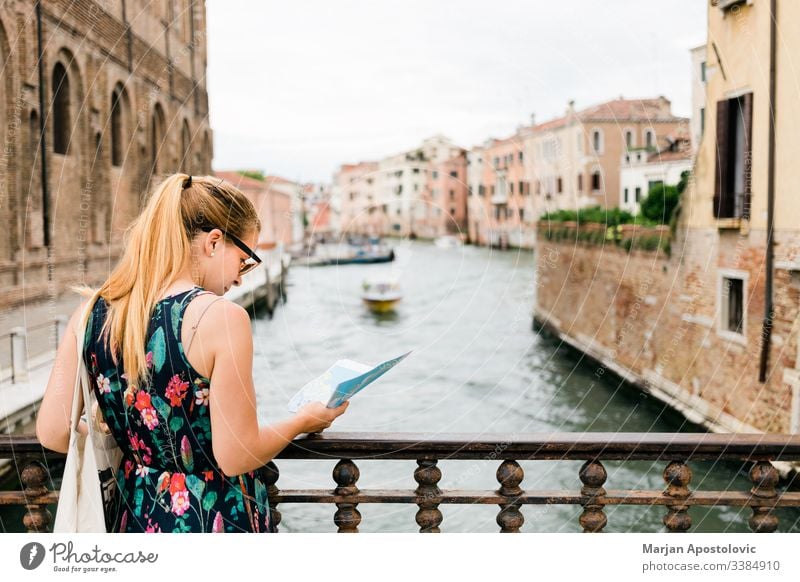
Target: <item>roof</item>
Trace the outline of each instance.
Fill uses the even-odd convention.
[[[685,118],[673,116],[670,109],[670,101],[664,97],[645,99],[626,99],[620,98],[604,102],[579,111],[546,121],[528,128],[528,131],[539,132],[550,131],[566,126],[571,120],[572,115],[582,122],[597,122],[608,121],[612,122],[633,121],[684,121]]]
[[[259,190],[265,190],[268,186],[263,181],[243,175],[240,171],[217,171],[214,175],[229,182],[240,189]]]

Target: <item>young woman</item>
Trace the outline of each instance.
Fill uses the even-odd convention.
[[[126,234],[123,257],[100,289],[87,324],[84,345],[79,347],[74,333],[64,334],[37,417],[36,433],[43,446],[56,451],[67,452],[78,348],[84,358],[104,422],[124,453],[117,479],[120,501],[110,532],[266,532],[275,530],[270,521],[266,486],[258,471],[299,434],[322,431],[347,409],[347,404],[329,410],[320,402],[308,404],[291,418],[265,427],[258,424],[252,373],[253,349],[250,319],[246,310],[221,296],[261,261],[254,253],[261,225],[253,204],[237,189],[217,178],[174,174],[157,187]],[[71,316],[69,329],[75,330],[88,299]],[[83,286],[78,292],[90,298],[96,291]]]

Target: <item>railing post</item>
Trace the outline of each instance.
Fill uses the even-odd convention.
[[[507,498],[510,503],[500,504],[501,509],[497,516],[496,521],[501,528],[501,533],[519,533],[520,529],[524,522],[524,517],[520,510],[520,504],[517,499],[522,493],[520,486],[524,476],[524,472],[520,465],[514,460],[504,460],[498,468],[495,476],[500,484],[497,493]]]
[[[354,462],[348,459],[341,459],[333,469],[333,477],[338,486],[334,489],[334,494],[344,496],[355,495],[359,492],[356,483],[360,475],[360,471]],[[336,503],[337,509],[334,516],[334,522],[338,527],[338,533],[357,533],[361,519],[361,515],[357,508],[357,503]]]
[[[279,490],[277,486],[277,482],[279,478],[279,470],[276,464],[272,460],[265,465],[263,473],[266,482],[268,494],[270,517],[270,521],[276,532],[282,517],[280,512],[277,508],[277,501],[273,501],[278,498]]]
[[[768,501],[774,501],[777,497],[776,485],[779,479],[778,470],[768,461],[757,461],[751,470],[749,475],[753,486],[750,491],[754,497]],[[779,519],[773,512],[773,506],[762,506],[754,504],[752,508],[753,513],[749,520],[749,526],[754,533],[771,533],[777,530]]]
[[[18,326],[11,329],[10,333],[11,339],[11,353],[12,359],[11,363],[12,369],[12,383],[21,382],[26,382],[28,379],[28,364],[27,351],[26,328]]]
[[[603,486],[607,478],[607,472],[599,460],[589,460],[584,463],[579,472],[579,477],[582,483],[581,493],[584,497],[581,503],[584,509],[579,519],[579,523],[583,528],[584,533],[600,533],[607,523],[607,518],[603,510],[604,505],[602,499],[606,492]]]
[[[423,497],[417,504],[419,508],[416,514],[416,522],[420,527],[420,533],[440,533],[439,525],[441,524],[443,517],[441,512],[438,508],[441,498],[441,490],[437,487],[442,475],[435,459],[421,459],[416,461],[418,466],[414,472],[414,478],[418,485],[415,491],[415,495]]]
[[[46,484],[49,476],[47,470],[40,461],[30,461],[25,464],[20,477],[23,488],[23,493],[26,499],[43,495],[48,492]],[[26,513],[23,518],[23,524],[27,529],[28,533],[48,532],[52,518],[51,514],[45,505],[25,503]]]
[[[676,503],[667,503],[668,512],[662,520],[669,532],[686,532],[691,526],[691,517],[688,513],[689,506],[683,502],[689,497],[690,493],[688,486],[692,477],[692,472],[689,466],[682,461],[673,461],[668,464],[663,473],[663,477],[667,485],[664,495],[676,500]]]

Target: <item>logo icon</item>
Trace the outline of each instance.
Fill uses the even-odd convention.
[[[23,546],[20,552],[20,562],[23,568],[27,570],[33,570],[39,566],[40,566],[44,559],[46,554],[44,546],[37,542],[30,542]]]

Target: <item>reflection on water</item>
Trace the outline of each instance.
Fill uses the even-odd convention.
[[[470,432],[664,432],[700,430],[662,404],[608,378],[596,376],[594,368],[572,352],[531,330],[535,264],[532,253],[470,247],[440,249],[426,242],[399,242],[396,261],[390,264],[291,269],[288,303],[279,308],[273,320],[254,320],[256,381],[261,421],[275,421],[285,416],[285,403],[298,388],[341,357],[372,364],[414,349],[407,359],[353,399],[349,410],[330,430],[376,432]],[[523,488],[579,490],[579,461],[525,461]],[[663,462],[607,462],[607,489],[663,489]],[[485,461],[441,461],[441,488],[496,489],[496,462]],[[376,315],[367,310],[359,298],[362,279],[383,273],[397,277],[405,294],[394,315]],[[361,461],[359,488],[415,488],[413,461]],[[414,505],[361,504],[361,531],[416,531]],[[525,519],[523,531],[579,532],[580,506],[529,506],[522,509]],[[335,461],[280,461],[280,488],[333,488],[331,473]],[[442,506],[442,531],[497,531],[497,506]],[[293,504],[280,506],[283,531],[335,531],[332,505]],[[693,463],[692,488],[749,490],[751,482],[737,464]],[[664,507],[608,507],[608,531],[663,531]],[[691,508],[694,531],[748,531],[749,510]],[[781,531],[800,530],[797,511],[781,511]]]

